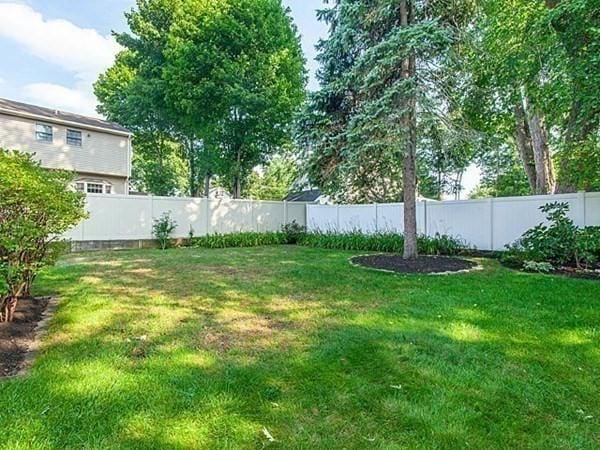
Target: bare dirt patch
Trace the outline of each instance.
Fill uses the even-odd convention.
[[[10,323],[0,323],[0,378],[19,374],[28,364],[28,356],[37,349],[37,338],[39,337],[40,325],[46,317],[46,313],[51,309],[49,305],[54,306],[54,301],[50,298],[27,298],[19,300],[16,311],[14,321]]]
[[[399,273],[410,273],[437,274],[468,271],[475,268],[478,264],[462,258],[435,256],[422,256],[412,259],[404,259],[401,255],[385,254],[379,254],[375,255],[365,255],[352,258],[351,262],[356,265],[382,270]]]

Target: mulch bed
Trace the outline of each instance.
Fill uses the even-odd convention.
[[[600,280],[600,271],[596,270],[584,270],[571,267],[562,267],[558,268],[551,272],[552,274],[561,275],[574,278],[590,279],[595,280]]]
[[[377,254],[379,255],[372,255],[358,256],[351,259],[352,263],[361,266],[400,273],[421,273],[425,274],[432,273],[442,273],[463,271],[475,268],[478,264],[464,259],[452,257],[430,256],[420,256],[414,259],[403,259],[401,255]]]
[[[15,375],[23,368],[27,354],[36,341],[36,333],[39,322],[44,318],[44,314],[50,301],[50,298],[26,298],[19,300],[15,314],[14,321],[10,323],[0,323],[0,378]]]

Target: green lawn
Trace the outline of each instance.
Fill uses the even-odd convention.
[[[500,267],[495,261],[483,260],[484,271],[450,276],[401,276],[353,267],[347,262],[352,253],[284,246],[249,249],[138,251],[72,255],[37,280],[37,294],[59,293],[62,301],[38,360],[28,377],[0,382],[0,445],[4,448],[296,448],[317,449],[340,448],[598,448],[600,444],[600,282],[519,273]],[[276,440],[270,443],[263,428]]]

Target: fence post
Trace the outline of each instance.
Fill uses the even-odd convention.
[[[251,217],[254,230],[257,232],[259,231],[258,221],[255,215],[254,201],[250,199],[250,203]]]
[[[284,200],[283,203],[283,224],[286,225],[287,225],[288,221],[288,204],[286,200]]]
[[[424,235],[427,236],[428,236],[428,216],[427,201],[425,198],[423,201],[422,199],[423,206],[423,210],[424,210],[423,214],[424,220],[424,226],[423,224],[424,230]]]
[[[584,191],[579,191],[578,194],[578,199],[580,204],[580,208],[581,214],[582,215],[580,223],[582,227],[586,227],[586,192]]]
[[[150,228],[149,232],[150,236],[149,238],[152,239],[153,237],[152,233],[153,235],[152,224],[153,224],[155,219],[154,210],[154,197],[152,194],[150,197]]]
[[[210,197],[207,196],[205,200],[206,204],[205,205],[206,225],[206,233],[207,237],[210,233],[211,229],[211,219],[212,221],[211,212],[210,201]]]
[[[494,198],[490,197],[488,201],[490,214],[489,213],[490,221],[490,250],[493,251],[494,249]]]
[[[336,228],[335,232],[339,233],[340,231],[340,206],[338,203],[336,206]]]
[[[378,219],[378,203],[374,203],[375,215],[375,233],[377,233],[379,232]]]

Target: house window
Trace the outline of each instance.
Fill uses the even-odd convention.
[[[81,147],[82,145],[82,132],[80,131],[67,129],[66,144],[72,146]]]
[[[36,124],[36,140],[40,142],[53,143],[53,131],[52,126],[43,124]]]
[[[112,186],[110,183],[103,181],[86,181],[82,180],[75,183],[75,189],[80,192],[95,194],[112,194]]]

